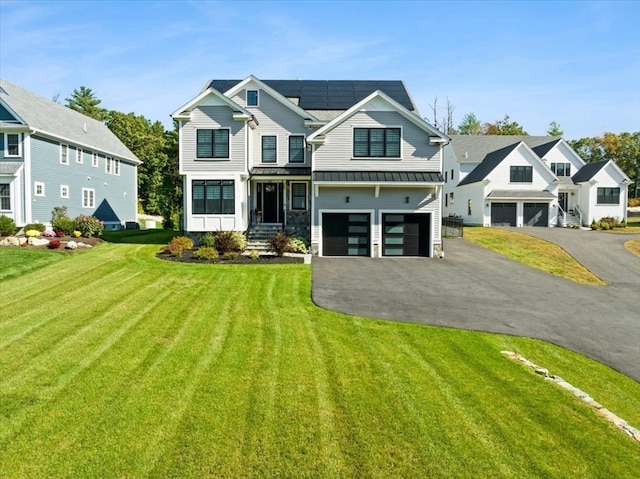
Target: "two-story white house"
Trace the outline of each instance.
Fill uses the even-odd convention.
[[[257,225],[274,225],[290,233],[300,234],[310,239],[313,252],[325,256],[434,256],[441,248],[441,212],[443,147],[450,139],[421,118],[402,81],[339,81],[263,80],[250,76],[243,80],[211,80],[197,96],[174,112],[172,118],[178,122],[180,143],[179,170],[184,177],[184,229],[189,232],[228,230],[249,231]]]
[[[478,225],[545,226],[589,225],[593,220],[597,221],[604,217],[612,217],[627,220],[627,191],[630,180],[613,161],[586,164],[563,138],[544,136],[511,136],[453,135],[450,142],[445,148],[444,171],[444,216],[461,216],[465,223]]]

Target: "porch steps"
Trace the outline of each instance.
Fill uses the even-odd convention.
[[[570,209],[570,211],[566,213],[563,217],[563,226],[568,227],[578,227],[583,226],[580,224],[579,217],[576,215]]]
[[[269,248],[268,245],[269,239],[275,234],[282,231],[282,226],[278,224],[257,224],[252,226],[247,235],[247,250],[256,250],[260,252],[267,252]]]

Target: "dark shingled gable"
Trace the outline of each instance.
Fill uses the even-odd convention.
[[[412,112],[416,109],[402,81],[386,80],[367,81],[359,80],[260,80],[287,98],[299,98],[298,105],[305,110],[346,110],[375,91],[380,90]],[[208,86],[223,93],[237,85],[242,80],[212,80]]]
[[[495,151],[487,155],[481,163],[457,185],[460,186],[469,184],[481,181],[503,161],[505,157],[517,147],[520,141],[513,144]]]
[[[316,171],[313,175],[314,181],[327,182],[392,182],[415,183],[438,183],[445,182],[440,172],[398,171]]]
[[[553,147],[562,139],[558,138],[545,144],[540,145],[533,147],[532,146],[532,150],[539,156],[537,157],[543,158],[545,154],[553,148]]]
[[[595,174],[603,168],[607,164],[608,160],[604,160],[599,162],[589,163],[582,167],[572,178],[574,183],[585,182],[591,180]]]

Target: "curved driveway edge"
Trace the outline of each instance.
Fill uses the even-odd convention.
[[[461,239],[444,239],[445,258],[313,258],[312,300],[321,307],[339,312],[361,316],[523,336],[545,340],[584,354],[640,381],[640,268],[635,268],[631,259],[621,268],[629,268],[635,275],[605,287],[583,286],[528,267]],[[595,272],[606,280],[605,274]]]

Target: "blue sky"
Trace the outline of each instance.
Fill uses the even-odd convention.
[[[170,114],[197,94],[209,78],[244,78],[251,73],[263,79],[396,79],[405,81],[422,116],[428,116],[435,97],[443,107],[447,99],[455,106],[454,125],[458,124],[466,113],[473,112],[484,122],[502,119],[505,114],[525,127],[529,134],[545,134],[552,119],[560,124],[567,139],[640,129],[640,1],[565,2],[557,1],[440,2],[412,1],[298,1],[278,2],[258,1],[0,1],[0,76],[43,96],[64,102],[74,89],[84,85],[94,90],[105,108],[140,114],[171,126]]]

